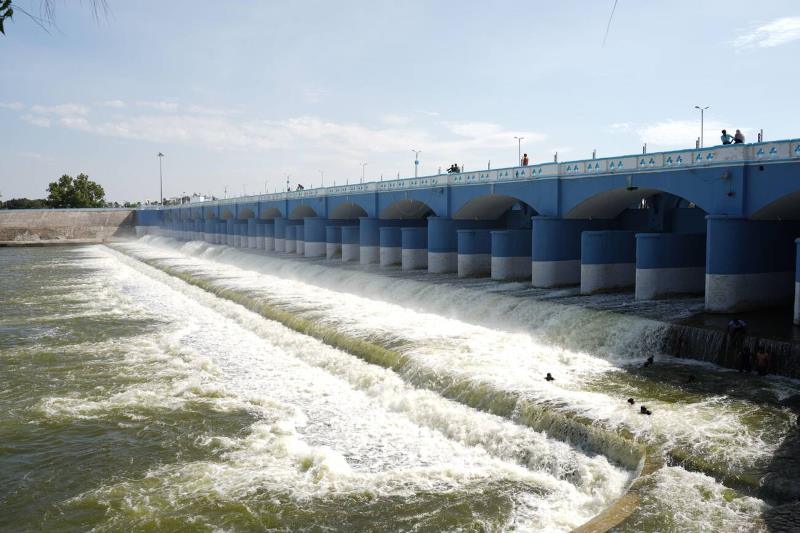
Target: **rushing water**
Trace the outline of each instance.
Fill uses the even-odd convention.
[[[655,321],[506,295],[512,284],[429,283],[424,277],[394,276],[212,246],[147,237],[132,243],[108,247],[0,249],[0,409],[0,528],[12,531],[59,530],[245,531],[258,530],[475,530],[564,531],[579,526],[611,505],[627,489],[638,465],[618,449],[620,434],[635,438],[671,464],[637,481],[638,508],[617,529],[625,531],[748,531],[758,527],[771,504],[758,495],[778,449],[796,426],[796,417],[779,402],[798,391],[790,380],[748,378],[705,365],[659,358],[653,368],[641,369],[639,362],[656,348],[663,327]],[[255,300],[355,338],[388,348],[405,359],[395,370],[375,365],[278,324],[242,306]],[[647,404],[654,416],[641,416],[624,401],[629,396]],[[580,420],[596,433],[589,439],[569,421]],[[557,378],[550,384],[541,379],[547,371]]]

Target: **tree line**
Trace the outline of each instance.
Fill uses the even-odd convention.
[[[0,202],[0,209],[32,209],[55,208],[91,208],[114,207],[139,207],[141,203],[126,202],[121,205],[117,202],[110,203],[105,201],[105,192],[102,186],[89,179],[88,175],[82,173],[74,178],[66,174],[62,175],[59,179],[49,184],[47,198],[41,199],[15,198]]]

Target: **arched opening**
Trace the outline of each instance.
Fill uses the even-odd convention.
[[[222,212],[222,214],[221,218],[224,220],[233,219],[234,217],[233,213],[232,212],[229,208],[224,208]]]
[[[334,220],[338,220],[357,219],[361,217],[367,217],[368,213],[358,204],[349,202],[343,202],[334,208],[329,215],[329,219]]]
[[[211,220],[216,219],[216,215],[215,211],[211,208],[206,208],[204,211],[204,218],[207,220]]]
[[[281,218],[283,216],[281,212],[278,208],[273,207],[269,207],[261,211],[260,216],[261,219],[269,220],[277,218]]]
[[[316,217],[318,216],[315,210],[306,204],[302,204],[293,209],[289,217],[292,220],[300,220],[309,217]]]
[[[530,218],[538,214],[536,210],[525,202],[517,198],[505,195],[492,195],[480,196],[472,199],[459,208],[453,216],[453,220],[495,220],[505,222],[509,227],[530,228]]]
[[[424,219],[430,216],[436,216],[435,212],[425,203],[417,200],[409,199],[404,199],[393,203],[386,207],[380,214],[379,219],[407,220],[416,219]]]
[[[749,218],[755,220],[800,220],[800,190],[786,195],[762,207]]]
[[[238,218],[241,219],[246,219],[255,218],[255,214],[253,210],[249,208],[244,208],[239,211],[239,215]]]

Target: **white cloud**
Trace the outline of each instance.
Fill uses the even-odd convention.
[[[641,128],[637,130],[641,140],[651,146],[676,147],[694,147],[696,139],[700,136],[700,121],[682,120],[674,120],[670,119]],[[706,120],[704,124],[704,141],[706,146],[717,145],[721,142],[720,138],[722,129],[726,129],[731,136],[736,130],[735,126],[731,126],[727,123],[720,121],[712,121]],[[741,131],[749,138],[755,136],[755,130],[748,127],[740,127]]]
[[[166,111],[173,112],[178,110],[178,104],[174,102],[164,101],[139,101],[135,104],[140,107],[149,108],[161,111]]]
[[[120,100],[110,100],[106,101],[98,102],[97,105],[103,107],[117,108],[118,109],[124,108],[128,105],[124,101]]]
[[[746,33],[741,34],[735,39],[734,44],[737,48],[743,49],[750,48],[766,48],[779,46],[800,39],[800,17],[783,17],[754,28]]]
[[[403,115],[388,113],[381,116],[381,121],[385,124],[395,126],[400,126],[409,124],[412,120],[408,117]]]
[[[35,105],[30,108],[34,113],[42,115],[71,116],[87,114],[89,110],[86,106],[78,104],[69,103],[52,106]]]
[[[622,122],[620,123],[614,123],[609,126],[609,130],[616,133],[628,132],[632,130],[634,124],[630,122]]]
[[[12,110],[20,110],[24,108],[23,104],[19,102],[0,102],[0,108]]]
[[[50,119],[46,117],[38,116],[28,114],[21,117],[21,119],[33,125],[41,127],[46,127],[44,128],[50,127],[51,123]]]

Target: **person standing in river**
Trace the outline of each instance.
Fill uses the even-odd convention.
[[[755,362],[756,370],[759,376],[764,376],[768,373],[770,360],[769,354],[763,344],[760,344],[756,353],[755,358]]]

